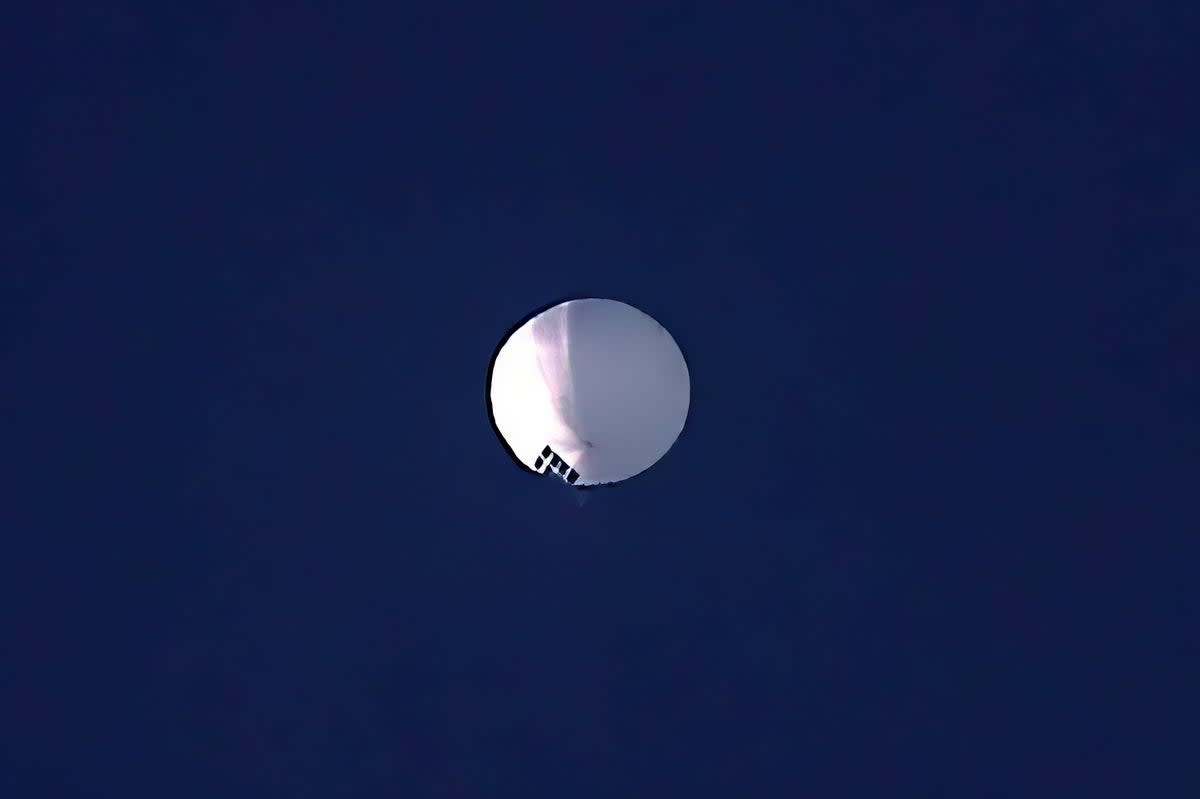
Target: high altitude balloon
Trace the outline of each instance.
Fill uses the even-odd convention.
[[[628,304],[609,299],[582,299],[560,303],[526,321],[505,340],[494,358],[488,392],[493,424],[519,462],[536,472],[554,471],[574,486],[620,482],[649,468],[669,450],[684,426],[690,402],[690,377],[682,353],[671,335],[654,319]]]

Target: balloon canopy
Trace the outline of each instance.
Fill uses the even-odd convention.
[[[503,342],[493,361],[488,393],[493,425],[518,461],[534,472],[554,471],[572,485],[582,486],[623,481],[649,468],[670,449],[684,426],[690,402],[690,377],[683,355],[671,335],[654,319],[628,304],[609,299],[581,299],[560,303],[526,321]]]

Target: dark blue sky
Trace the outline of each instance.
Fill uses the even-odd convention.
[[[1195,796],[1200,790],[1196,574],[1199,454],[1196,91],[1185,83],[1196,42],[1185,3],[840,4],[836,8],[701,2],[519,9],[398,3],[279,9],[257,4],[81,4],[39,9],[5,27],[6,160],[0,266],[0,787],[6,797],[938,797]],[[694,387],[690,426],[656,468],[579,506],[565,487],[517,470],[493,435],[485,411],[484,374],[500,335],[530,310],[566,296],[611,296],[641,307],[669,328],[688,358]]]

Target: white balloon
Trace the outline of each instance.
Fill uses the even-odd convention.
[[[653,465],[670,449],[684,426],[690,402],[690,376],[682,354],[672,336],[653,318],[625,303],[603,298],[566,301],[536,315],[512,333],[495,356],[488,390],[493,424],[516,458],[533,471],[555,471],[576,486],[625,481]]]

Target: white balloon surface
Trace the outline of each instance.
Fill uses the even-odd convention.
[[[690,401],[690,377],[684,357],[671,335],[656,320],[626,303],[605,299],[582,299],[561,303],[535,316],[512,333],[496,355],[488,389],[493,423],[515,456],[531,470],[553,470],[577,486],[623,481],[649,468],[669,450],[685,425]]]

